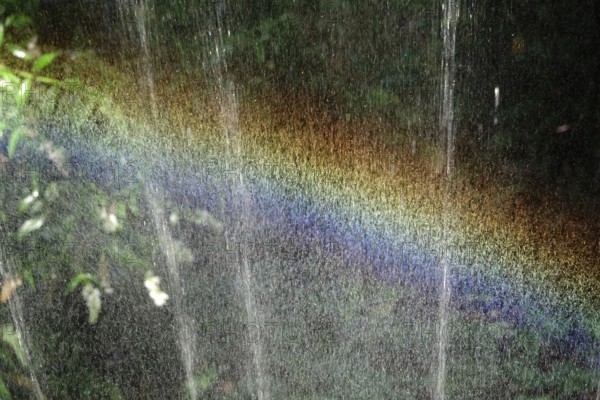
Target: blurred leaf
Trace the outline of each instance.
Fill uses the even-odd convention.
[[[0,338],[5,342],[10,345],[12,349],[17,357],[20,363],[24,366],[26,365],[26,360],[25,355],[21,347],[18,336],[12,324],[4,324],[0,329]]]
[[[52,52],[43,55],[36,60],[32,67],[32,71],[34,72],[38,72],[44,68],[48,65],[57,57],[59,53],[57,52]]]
[[[7,44],[6,47],[10,52],[12,55],[20,59],[26,60],[30,60],[32,59],[31,55],[20,47],[16,45],[12,44]]]
[[[24,212],[28,207],[34,203],[39,196],[39,192],[35,189],[32,193],[25,198],[20,201],[18,209],[19,212]]]
[[[148,273],[145,278],[144,284],[148,291],[150,296],[154,302],[156,306],[160,307],[165,304],[169,297],[166,293],[161,290],[159,286],[160,284],[160,278],[149,273]]]
[[[90,283],[86,283],[82,290],[82,294],[85,300],[86,304],[88,308],[89,316],[88,320],[90,324],[96,324],[101,308],[100,290]]]
[[[81,273],[77,275],[69,282],[67,286],[66,291],[67,294],[71,294],[77,287],[79,285],[83,283],[84,284],[97,283],[97,279],[94,275],[87,273]]]
[[[33,79],[34,75],[32,73],[25,71],[17,71],[17,74],[24,78],[29,79]]]
[[[5,281],[1,286],[0,293],[0,303],[6,303],[10,298],[12,294],[17,288],[21,284],[21,280],[17,278],[10,278]]]
[[[16,75],[9,69],[4,66],[0,65],[0,89],[10,92],[14,90],[18,85],[20,81],[17,75]]]
[[[33,276],[30,270],[28,269],[24,269],[22,272],[22,278],[31,288],[35,288],[35,284]]]
[[[4,399],[8,400],[12,398],[11,397],[10,393],[7,388],[2,379],[0,379],[0,399]]]
[[[60,195],[58,190],[58,186],[54,181],[47,186],[45,191],[44,192],[44,197],[49,201],[53,201],[57,199]]]
[[[36,79],[37,81],[48,84],[58,84],[60,81],[57,80],[52,78],[41,76],[36,77]]]
[[[18,233],[18,237],[21,238],[26,235],[38,229],[42,226],[44,222],[44,218],[34,218],[26,221],[25,221],[19,229]]]
[[[121,225],[118,220],[116,215],[112,209],[112,207],[107,208],[105,205],[100,211],[100,217],[104,223],[103,224],[103,229],[108,233],[113,233],[121,229]]]
[[[17,15],[15,16],[11,16],[7,18],[6,26],[12,26],[16,28],[21,28],[23,27],[32,25],[32,19],[24,15]]]
[[[0,45],[2,44],[4,37],[4,28],[3,24],[0,24]]]
[[[12,349],[10,347],[7,343],[0,343],[0,365],[1,365],[5,368],[15,369],[18,368],[17,364],[16,364],[12,353]],[[1,397],[0,397],[1,400],[3,398]],[[9,351],[10,349],[10,353],[9,355]],[[0,341],[1,342],[1,338]]]

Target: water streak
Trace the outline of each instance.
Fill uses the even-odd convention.
[[[241,145],[238,133],[238,120],[237,101],[235,93],[235,88],[232,81],[220,84],[221,96],[221,114],[227,149],[226,164],[225,170],[230,173],[230,190],[238,196],[234,209],[238,218],[233,229],[227,230],[226,239],[227,254],[234,254],[233,259],[229,261],[235,264],[241,285],[241,292],[244,302],[249,330],[252,324],[263,326],[262,315],[257,307],[251,267],[249,257],[250,253],[248,232],[251,222],[250,209],[250,194],[246,186],[243,172],[241,154]],[[257,395],[259,400],[266,400],[270,399],[267,382],[265,377],[262,342],[258,340],[250,340],[249,344],[251,348],[257,385]],[[237,245],[238,249],[231,249]],[[251,337],[251,331],[247,335]]]
[[[212,49],[208,55],[220,107],[221,125],[226,146],[225,162],[226,180],[225,185],[229,187],[233,195],[235,217],[234,226],[226,230],[225,243],[227,250],[227,254],[234,254],[233,259],[227,260],[235,265],[239,279],[249,330],[252,324],[262,325],[263,316],[257,305],[250,261],[249,229],[251,225],[250,206],[250,193],[245,182],[238,117],[238,102],[234,83],[226,78],[227,74],[227,64],[223,54],[224,45],[223,40],[224,30],[230,36],[230,31],[225,29],[223,24],[224,2],[216,2],[214,10],[214,15],[208,31],[209,40],[214,40],[208,46]],[[257,394],[258,400],[268,400],[270,397],[266,375],[264,368],[263,346],[260,338],[249,341],[254,367]],[[249,391],[254,392],[253,388],[249,387]],[[253,332],[248,331],[250,338]],[[224,214],[222,220],[227,220]]]
[[[154,73],[149,40],[150,36],[148,32],[150,11],[146,0],[119,0],[118,5],[121,22],[123,28],[129,37],[129,41],[133,44],[139,45],[140,51],[137,68],[144,80],[139,83],[146,93],[150,102],[152,115],[155,122],[158,118],[158,107],[154,79]],[[130,20],[134,21],[135,31],[133,29]]]
[[[444,249],[442,255],[440,266],[442,273],[442,279],[439,302],[439,316],[436,383],[433,395],[435,400],[444,400],[446,396],[445,384],[447,371],[446,364],[446,351],[448,339],[448,310],[450,303],[452,285],[450,279],[451,246],[448,241],[448,232],[451,227],[451,184],[454,167],[455,136],[454,101],[456,68],[455,63],[456,39],[456,30],[459,14],[459,3],[455,0],[444,0],[442,22],[443,49],[442,60],[443,84],[442,88],[441,131],[444,136],[445,149],[445,178],[446,184],[443,214]]]
[[[8,301],[11,314],[16,335],[26,360],[30,376],[33,391],[37,400],[45,400],[46,398],[43,393],[36,375],[34,366],[29,351],[29,345],[20,297],[17,290],[15,290]],[[0,277],[2,278],[2,282],[5,282],[13,276],[12,270],[9,264],[5,260],[3,251],[0,247]]]
[[[456,0],[444,0],[443,8],[442,27],[443,44],[442,67],[443,78],[442,91],[442,101],[440,125],[441,125],[442,138],[445,145],[445,172],[448,178],[451,176],[454,167],[455,133],[456,128],[454,118],[455,84],[456,69],[455,62],[456,40],[456,31],[459,15],[459,6]]]
[[[184,284],[181,278],[177,251],[174,240],[167,225],[162,206],[158,203],[157,199],[161,198],[161,194],[152,184],[146,185],[146,198],[151,207],[151,211],[161,250],[166,260],[170,290],[169,296],[174,304],[176,325],[178,334],[178,341],[180,348],[180,354],[185,373],[191,400],[195,400],[199,397],[194,377],[194,364],[196,351],[195,347],[196,339],[191,320],[185,312],[183,303],[183,299],[185,295]]]

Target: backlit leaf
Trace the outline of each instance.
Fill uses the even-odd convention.
[[[12,55],[20,59],[27,60],[31,58],[29,54],[23,49],[15,45],[10,44],[6,46],[9,51],[10,51]]]
[[[16,150],[16,147],[22,133],[21,129],[18,128],[13,131],[9,140],[8,147],[8,154],[9,158],[12,158]]]
[[[87,283],[82,290],[82,294],[85,300],[89,315],[88,322],[91,324],[95,324],[97,321],[100,312],[101,306],[100,290],[90,283]]]
[[[19,237],[22,237],[42,227],[42,226],[44,222],[44,218],[35,218],[25,221],[23,224],[19,229],[18,233]]]
[[[53,53],[48,53],[43,55],[36,60],[32,67],[32,71],[34,72],[38,72],[40,71],[48,65],[58,56],[58,52],[51,52]]]

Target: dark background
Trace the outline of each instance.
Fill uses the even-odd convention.
[[[437,140],[441,64],[440,3],[428,1],[401,2],[397,1],[243,1],[213,2],[184,0],[171,2],[131,2],[126,5],[146,4],[146,22],[156,72],[161,76],[185,73],[206,62],[207,33],[216,19],[232,34],[224,38],[228,71],[238,83],[258,92],[266,89],[296,98],[307,94],[335,119],[349,113],[360,118],[385,118],[403,129],[406,134]],[[600,187],[599,93],[600,61],[600,6],[595,1],[573,2],[551,0],[542,3],[531,1],[462,1],[457,42],[457,123],[459,159],[465,164],[492,165],[499,173],[519,182],[542,183],[553,191],[560,191],[570,196],[597,194]],[[123,22],[118,3],[109,1],[40,1],[12,5],[32,15],[41,41],[65,48],[90,48],[109,59],[135,58],[139,52],[135,28]],[[500,87],[500,106],[496,114],[494,107],[494,87]],[[493,125],[494,116],[498,117],[499,124]]]

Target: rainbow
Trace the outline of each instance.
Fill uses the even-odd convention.
[[[72,167],[78,167],[88,179],[99,179],[109,186],[117,174],[123,183],[129,183],[142,175],[171,193],[176,202],[205,209],[219,218],[234,220],[251,216],[263,229],[308,241],[328,252],[342,252],[349,264],[360,264],[366,272],[375,274],[391,284],[411,285],[435,297],[440,283],[439,261],[443,254],[451,254],[452,305],[492,314],[518,325],[540,327],[551,320],[574,321],[589,327],[594,336],[584,340],[600,343],[600,324],[595,311],[600,304],[600,275],[594,258],[581,261],[567,257],[553,257],[547,246],[530,243],[518,233],[490,218],[492,211],[478,209],[477,195],[460,188],[443,189],[439,179],[407,154],[339,131],[350,130],[351,124],[343,124],[334,132],[319,132],[319,125],[276,127],[276,123],[256,124],[243,114],[227,139],[218,117],[194,123],[185,112],[159,120],[128,117],[101,98],[95,112],[106,117],[105,130],[99,130],[90,115],[66,109],[64,113],[76,120],[40,118],[46,124],[42,131],[73,154]],[[249,199],[249,208],[242,212],[238,203],[241,195]],[[217,107],[208,106],[206,112],[218,114]],[[396,168],[409,173],[396,175]]]

